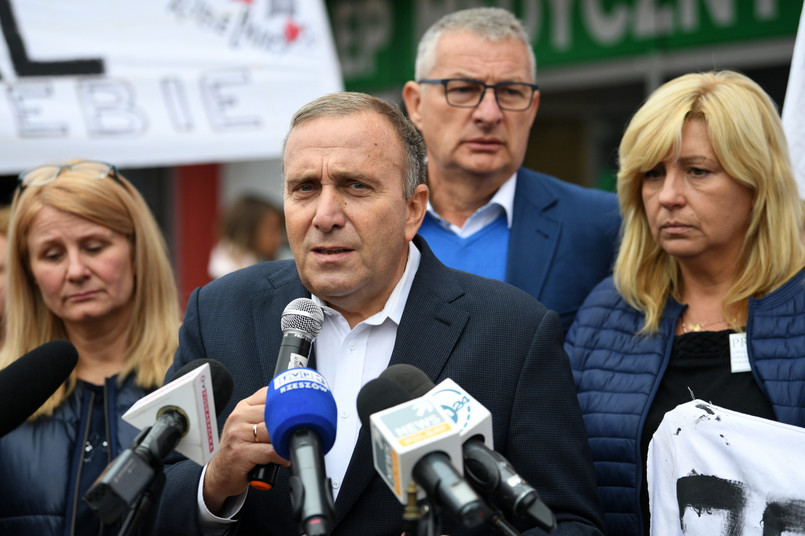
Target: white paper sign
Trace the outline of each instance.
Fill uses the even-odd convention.
[[[751,365],[749,359],[747,345],[746,333],[734,333],[729,335],[731,372],[734,373],[747,372],[751,371]]]
[[[79,157],[108,161],[125,168],[271,158],[277,157],[292,114],[304,104],[324,94],[344,89],[324,2],[319,0],[141,0],[134,2],[110,2],[106,0],[8,0],[12,16],[3,20],[0,52],[0,174],[12,174],[39,164]]]

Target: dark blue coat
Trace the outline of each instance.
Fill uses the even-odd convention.
[[[524,290],[546,306],[559,314],[565,333],[569,329],[581,304],[595,285],[611,273],[615,257],[620,223],[619,206],[615,194],[579,186],[521,167],[517,176],[505,281]]]
[[[0,439],[0,535],[15,535],[59,536],[69,534],[76,514],[77,503],[83,499],[77,493],[84,450],[84,432],[90,407],[89,392],[79,385],[74,392],[57,408],[52,416],[26,422]],[[121,388],[117,387],[117,377],[107,379],[105,386],[106,411],[111,417],[107,440],[111,447],[111,460],[132,442],[139,431],[121,419],[121,415],[147,393],[135,385],[131,375]],[[110,530],[104,534],[117,533]]]
[[[565,347],[570,358],[579,399],[592,452],[607,529],[611,535],[643,535],[639,493],[646,461],[641,459],[641,436],[645,419],[670,358],[676,324],[685,306],[670,299],[661,319],[658,334],[649,337],[633,335],[642,327],[643,314],[629,306],[618,294],[610,277],[597,286],[584,303],[568,335]],[[750,300],[746,331],[749,358],[755,380],[771,404],[778,421],[805,427],[805,270],[784,285],[763,298]]]
[[[597,535],[602,525],[589,453],[568,362],[561,345],[562,332],[558,316],[518,289],[504,283],[449,269],[438,261],[420,236],[413,240],[423,255],[399,325],[390,364],[407,363],[422,369],[435,383],[449,376],[492,412],[495,446],[538,491],[557,516],[559,527],[555,534]],[[272,379],[281,338],[280,315],[290,300],[311,296],[300,281],[292,260],[260,264],[226,276],[194,291],[189,300],[173,369],[197,358],[218,358],[234,376],[234,394],[218,418],[221,428],[237,402],[253,394]],[[332,535],[400,536],[403,508],[373,468],[369,431],[362,428],[335,504],[336,522]],[[157,521],[159,534],[197,534],[197,490],[202,467],[185,460],[166,469],[167,481]],[[238,519],[237,534],[292,535],[299,531],[291,515],[287,470],[281,470],[276,486],[266,493],[250,489]],[[460,529],[445,515],[443,533],[454,535],[492,533]]]

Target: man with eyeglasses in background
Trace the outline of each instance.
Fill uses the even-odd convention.
[[[530,130],[536,116],[540,96],[536,80],[536,61],[529,39],[521,23],[508,11],[498,8],[474,8],[455,12],[442,18],[425,32],[418,47],[415,69],[416,81],[407,82],[402,95],[410,118],[423,134],[427,148],[430,200],[427,214],[419,231],[442,262],[452,267],[507,282],[523,289],[560,315],[565,334],[590,289],[612,271],[620,220],[616,195],[564,182],[554,177],[522,168]]]

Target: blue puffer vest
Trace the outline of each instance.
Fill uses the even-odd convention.
[[[594,461],[598,486],[609,534],[621,536],[641,536],[644,532],[639,497],[645,462],[640,456],[641,435],[647,413],[670,358],[676,324],[685,306],[670,300],[662,316],[658,333],[652,336],[634,336],[642,325],[643,315],[625,302],[617,292],[611,277],[599,284],[586,299],[569,332],[565,346],[570,359],[582,411]],[[805,427],[805,269],[781,287],[763,298],[750,300],[746,331],[748,352],[754,378],[770,402],[778,421]]]
[[[0,535],[13,535],[58,536],[72,534],[71,529],[81,497],[76,496],[84,452],[84,433],[91,404],[91,392],[79,386],[56,410],[52,416],[26,422],[0,439]],[[111,447],[110,460],[115,457],[132,442],[138,432],[133,426],[121,420],[120,416],[147,392],[134,384],[133,374],[118,388],[116,377],[107,379],[105,385],[106,412],[110,417],[108,443]]]

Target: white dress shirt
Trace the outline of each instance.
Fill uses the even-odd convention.
[[[410,241],[408,260],[404,274],[395,287],[382,310],[358,324],[351,331],[345,318],[317,297],[312,298],[324,311],[323,327],[313,344],[316,357],[316,369],[324,376],[335,398],[338,410],[338,419],[336,440],[332,448],[325,456],[326,474],[332,479],[333,497],[337,496],[358,437],[361,425],[357,412],[356,401],[358,393],[367,382],[378,377],[388,365],[396,338],[396,332],[422,255]]]
[[[458,236],[464,238],[471,236],[496,220],[502,212],[506,214],[508,228],[511,229],[513,218],[513,209],[517,174],[515,173],[500,187],[488,203],[476,210],[464,223],[461,227],[451,223],[440,216],[434,209],[429,199],[427,209],[429,214],[442,226],[450,230]]]

